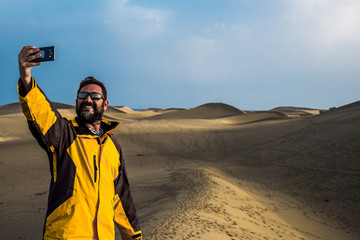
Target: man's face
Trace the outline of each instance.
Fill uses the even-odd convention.
[[[89,94],[85,99],[81,99],[77,98],[76,103],[76,112],[79,118],[83,120],[84,122],[89,123],[93,123],[98,121],[102,119],[103,113],[107,108],[108,106],[108,100],[104,100],[103,98],[97,100],[93,99],[92,100]],[[84,87],[80,89],[80,92],[93,93],[98,93],[102,94],[102,90],[100,86],[96,84],[89,84],[84,86]]]

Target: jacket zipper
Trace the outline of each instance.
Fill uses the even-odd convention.
[[[96,184],[97,176],[97,171],[98,169],[96,163],[96,155],[93,156],[94,164],[94,181]]]
[[[50,146],[50,149],[52,153],[53,159],[53,163],[52,161],[53,167],[53,179],[54,183],[56,183],[57,177],[57,158],[56,151],[54,146]]]

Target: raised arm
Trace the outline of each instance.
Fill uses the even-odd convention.
[[[54,107],[35,81],[31,74],[31,68],[40,65],[40,63],[31,62],[32,60],[42,57],[38,54],[39,49],[32,46],[23,47],[18,56],[20,77],[18,84],[18,88],[19,98],[23,112],[28,121],[29,128],[33,135],[44,149],[49,152],[51,147],[57,149],[60,143],[64,143],[64,138],[68,132],[69,122],[61,117],[60,113]]]

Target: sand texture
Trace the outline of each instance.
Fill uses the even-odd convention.
[[[328,111],[306,108],[280,107],[266,111],[248,112],[222,103],[212,103],[189,109],[151,109],[135,111],[127,107],[112,107],[105,113],[105,118],[122,122],[115,133],[124,151],[133,196],[141,222],[144,238],[148,240],[177,239],[231,240],[235,239],[264,240],[284,239],[329,240],[360,240],[360,101]],[[46,154],[32,137],[18,103],[0,106],[0,239],[41,239],[50,179],[49,167]],[[73,107],[65,104],[56,104],[62,115],[69,117],[76,116]],[[118,232],[115,239],[121,239]]]

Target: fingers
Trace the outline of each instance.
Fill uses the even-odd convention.
[[[27,68],[40,65],[41,63],[30,62],[34,60],[42,57],[41,54],[35,54],[37,53],[41,50],[32,46],[25,46],[21,51],[18,56],[18,59],[20,67]]]
[[[41,50],[33,46],[26,46],[20,51],[19,56],[19,58],[23,58],[28,56],[32,54],[34,54],[40,51]]]
[[[37,58],[38,58],[42,57],[38,55],[39,54],[35,55],[41,50],[32,46],[25,46],[21,51],[18,56],[19,63],[22,62],[32,61],[33,60]]]
[[[42,57],[42,55],[40,54],[36,54],[36,51],[35,54],[32,54],[26,57],[25,56],[25,60],[30,62],[34,60]]]

